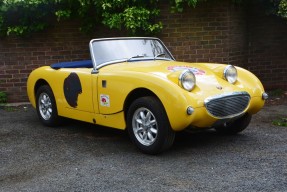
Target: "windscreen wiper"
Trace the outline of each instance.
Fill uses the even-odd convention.
[[[167,54],[165,53],[161,53],[157,54],[154,58],[155,59],[158,57],[165,56]]]
[[[146,56],[142,55],[135,55],[137,56],[133,56],[126,60],[126,62],[128,62],[135,58],[141,58]]]

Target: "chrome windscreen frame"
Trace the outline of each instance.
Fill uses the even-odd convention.
[[[152,37],[118,37],[116,38],[106,38],[92,39],[89,44],[90,53],[93,65],[93,69],[92,73],[98,73],[98,70],[103,67],[109,65],[116,63],[123,62],[127,61],[125,60],[127,59],[123,59],[115,60],[103,63],[98,65],[96,61],[96,58],[93,49],[93,43],[97,41],[101,41],[118,40],[122,40],[139,39],[155,40],[159,42],[161,42],[160,43],[169,55],[172,60],[175,61],[175,59],[171,53],[160,39]]]

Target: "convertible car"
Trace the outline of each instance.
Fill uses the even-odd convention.
[[[196,129],[213,128],[219,132],[227,134],[235,134],[244,130],[250,122],[252,115],[258,112],[263,106],[268,96],[264,91],[262,84],[254,74],[242,68],[231,65],[204,63],[189,63],[176,61],[164,44],[157,38],[135,37],[137,38],[108,38],[91,40],[89,45],[90,49],[91,60],[58,63],[36,69],[29,76],[27,84],[28,97],[43,124],[49,126],[57,126],[63,117],[119,129],[127,130],[131,139],[138,148],[145,153],[152,154],[157,154],[171,147],[174,141],[175,133],[186,129]]]

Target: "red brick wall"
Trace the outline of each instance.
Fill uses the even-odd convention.
[[[248,11],[248,56],[248,64],[247,68],[257,74],[257,75],[264,84],[265,88],[270,89],[280,88],[286,90],[287,90],[287,20],[283,20],[277,17],[273,16],[268,16],[264,13],[263,8],[257,6],[253,6]]]
[[[186,8],[182,14],[170,14],[167,4],[163,9],[161,19],[164,24],[164,28],[163,32],[160,36],[161,38],[167,45],[178,60],[193,62],[205,62],[228,63],[236,65],[243,65],[245,62],[245,50],[246,24],[244,16],[245,13],[243,7],[237,7],[229,1],[209,1],[211,2],[200,3],[195,9],[191,8]]]
[[[111,30],[104,29],[98,30],[93,37],[85,35],[79,31],[79,25],[75,22],[66,22],[59,24],[45,32],[36,34],[29,38],[21,38],[11,37],[0,39],[0,91],[8,92],[8,102],[24,102],[28,101],[26,90],[26,83],[29,73],[34,69],[44,65],[50,65],[56,62],[88,59],[90,58],[88,45],[91,39],[95,37],[101,37],[122,36],[119,33]]]
[[[256,74],[263,82],[265,87],[270,88],[287,88],[286,69],[287,51],[287,42],[286,35],[287,23],[271,16],[264,16],[263,11],[256,8],[247,10],[246,8],[232,4],[230,0],[222,0],[220,1],[209,1],[199,4],[196,9],[190,8],[186,8],[184,12],[179,14],[171,14],[167,5],[162,5],[161,19],[164,25],[164,31],[158,36],[164,41],[175,57],[178,61],[202,62],[229,63],[247,68]],[[124,36],[125,34],[100,27],[91,38],[79,32],[77,22],[66,22],[57,25],[46,32],[35,34],[30,38],[19,38],[11,37],[0,40],[0,91],[4,91],[8,93],[8,102],[23,102],[28,101],[26,93],[26,83],[28,75],[33,69],[43,65],[49,65],[56,62],[74,60],[88,59],[89,55],[88,44],[90,39],[102,37]]]

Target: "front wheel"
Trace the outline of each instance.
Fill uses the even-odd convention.
[[[127,116],[127,127],[129,135],[131,139],[139,149],[145,153],[150,154],[157,154],[167,149],[172,146],[175,136],[175,132],[171,128],[164,108],[161,103],[157,98],[153,97],[141,97],[143,98],[136,99],[131,105],[128,111]]]
[[[225,134],[236,134],[243,131],[243,130],[247,128],[251,120],[252,117],[253,116],[247,113],[241,117],[230,123],[228,123],[222,126],[218,127],[215,128],[217,132]]]
[[[51,89],[48,85],[44,85],[40,87],[39,88],[36,93],[36,108],[38,116],[42,123],[47,126],[54,126],[58,125],[60,121],[60,117],[58,115],[55,99],[53,93]]]

